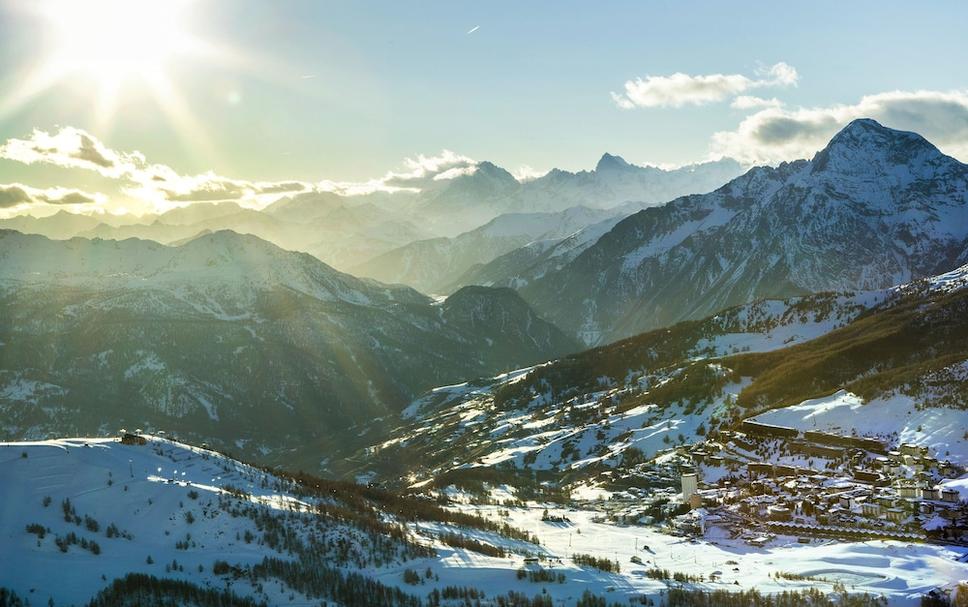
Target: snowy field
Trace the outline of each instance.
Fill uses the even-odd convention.
[[[707,578],[719,571],[719,581],[690,584],[694,588],[734,590],[755,588],[765,593],[814,587],[830,591],[834,582],[843,582],[851,592],[864,592],[887,597],[891,605],[919,605],[920,595],[940,586],[949,586],[968,577],[968,564],[957,561],[968,553],[968,549],[879,541],[843,543],[820,541],[807,545],[797,543],[796,538],[778,538],[767,548],[753,548],[740,539],[730,540],[717,528],[711,528],[705,540],[697,541],[661,533],[649,527],[613,525],[594,521],[599,513],[588,510],[549,509],[551,514],[569,517],[570,523],[542,522],[543,506],[511,510],[508,520],[513,526],[533,533],[541,540],[541,566],[566,575],[566,582],[541,584],[515,580],[515,570],[525,565],[522,556],[502,560],[450,549],[441,550],[440,559],[406,565],[421,570],[429,566],[439,575],[441,584],[475,585],[490,589],[508,588],[533,594],[544,588],[562,605],[572,604],[586,589],[613,600],[645,594],[655,596],[668,587],[665,582],[647,578],[645,570],[657,567]],[[576,566],[569,560],[572,554],[587,554],[620,562],[621,572],[616,575]],[[777,571],[826,579],[830,582],[783,580],[772,577]],[[400,578],[397,570],[374,571],[385,584]],[[497,507],[478,507],[479,511],[500,520]],[[643,564],[630,561],[636,555]]]
[[[251,518],[230,516],[216,505],[219,496],[233,486],[249,492],[249,501],[279,515],[306,507],[295,496],[273,489],[273,477],[212,452],[152,438],[146,446],[126,446],[108,438],[0,444],[0,484],[4,498],[0,507],[0,586],[8,586],[38,605],[52,597],[57,605],[84,602],[113,579],[134,571],[181,579],[207,586],[223,588],[228,579],[212,574],[215,559],[244,566],[260,562],[264,556],[287,557],[262,545],[241,539],[247,531],[257,531]],[[648,578],[645,570],[656,567],[706,578],[697,588],[750,589],[770,592],[814,586],[830,590],[833,581],[843,581],[852,591],[882,594],[898,605],[917,605],[919,594],[968,578],[967,550],[928,545],[882,542],[797,544],[795,538],[778,538],[767,548],[753,548],[710,527],[705,541],[692,541],[645,527],[620,526],[595,521],[603,504],[591,502],[581,510],[551,509],[551,513],[568,518],[568,522],[542,522],[543,504],[503,511],[495,506],[460,506],[538,536],[541,545],[506,538],[496,533],[423,522],[409,524],[413,539],[437,549],[438,556],[361,569],[364,573],[422,598],[434,588],[456,585],[478,587],[491,596],[513,590],[533,595],[546,589],[559,605],[571,605],[586,589],[615,601],[643,594],[657,596],[668,583]],[[507,558],[488,557],[469,550],[447,547],[436,538],[442,531],[455,531],[509,551]],[[565,582],[536,583],[516,576],[528,555],[541,557],[540,566],[564,574]],[[264,584],[269,604],[318,604],[274,582]],[[99,542],[99,555],[72,544],[66,552],[58,550],[53,537],[71,531]],[[573,554],[587,554],[620,562],[621,573],[607,573],[572,563]],[[94,534],[84,525],[65,523],[62,503],[67,498],[79,517],[97,519],[101,529]],[[403,570],[410,569],[423,573],[429,568],[435,576],[415,586],[403,583]],[[777,572],[814,576],[828,581],[784,581],[771,577]],[[33,523],[51,529],[43,540],[24,530]],[[232,591],[243,595],[255,592],[246,581],[232,581]],[[105,538],[105,527],[114,524],[123,537]],[[190,533],[191,547],[175,548]],[[165,570],[176,559],[180,569]],[[192,511],[195,520],[188,522],[186,511]],[[707,581],[718,570],[719,581]]]
[[[255,530],[251,519],[214,514],[213,499],[231,484],[251,492],[252,499],[278,511],[301,506],[291,496],[276,494],[253,481],[261,472],[204,450],[152,439],[147,446],[122,445],[112,439],[67,439],[28,443],[7,443],[0,445],[0,586],[10,587],[36,604],[45,604],[50,597],[59,605],[88,599],[110,581],[132,571],[222,585],[210,571],[214,559],[251,564],[261,561],[266,550],[237,539],[237,534]],[[101,553],[96,555],[75,545],[61,554],[51,536],[69,532],[97,541]],[[99,524],[98,532],[64,522],[63,499],[69,499],[79,517],[90,516]],[[28,524],[41,524],[51,530],[43,540],[24,531]],[[133,539],[105,537],[105,528],[112,524]],[[174,548],[189,532],[197,548],[184,550]],[[176,559],[185,572],[166,572],[164,568]],[[193,512],[194,522],[188,524],[184,512]],[[164,455],[154,452],[156,444]],[[44,507],[45,497],[52,498]]]

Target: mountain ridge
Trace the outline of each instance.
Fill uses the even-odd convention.
[[[919,136],[896,132],[871,122],[852,123],[812,160],[799,160],[774,167],[757,167],[709,194],[683,197],[662,206],[649,208],[627,217],[562,268],[522,287],[521,292],[544,316],[594,345],[688,318],[698,318],[725,307],[763,297],[783,297],[826,290],[881,288],[951,269],[964,257],[968,235],[968,166],[942,154]],[[841,146],[866,143],[867,154],[845,164]]]

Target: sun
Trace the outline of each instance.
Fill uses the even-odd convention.
[[[88,97],[97,125],[103,126],[110,122],[123,94],[134,90],[145,91],[156,100],[160,109],[176,121],[191,122],[187,110],[169,73],[176,61],[187,62],[210,57],[212,46],[192,35],[188,28],[189,10],[196,0],[35,0],[25,9],[40,25],[40,51],[19,85],[0,101],[0,117],[21,108],[34,98],[64,84],[74,84],[89,92]]]
[[[60,71],[78,76],[86,76],[103,85],[110,85],[135,78],[150,80],[162,74],[168,62],[180,54],[186,54],[191,50],[192,42],[184,27],[187,1],[180,0],[49,0],[43,3],[43,15],[49,25],[53,48],[51,59]]]

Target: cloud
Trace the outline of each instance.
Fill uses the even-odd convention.
[[[44,163],[69,168],[76,168],[94,171],[108,178],[118,178],[135,171],[146,164],[144,157],[139,153],[126,154],[117,152],[106,147],[96,138],[82,130],[72,127],[64,127],[54,134],[36,128],[28,138],[22,139],[11,138],[0,147],[0,158],[17,161],[26,164]]]
[[[769,99],[753,96],[745,96],[737,96],[731,103],[730,107],[743,110],[750,109],[755,109],[767,107],[779,107],[783,106],[783,102],[774,97]]]
[[[166,165],[149,163],[141,152],[123,152],[111,149],[90,133],[73,127],[65,127],[53,133],[35,129],[28,138],[7,140],[0,148],[0,158],[28,164],[42,163],[68,168],[93,171],[104,177],[122,182],[121,192],[149,203],[161,211],[171,208],[174,203],[186,203],[221,200],[246,201],[258,205],[266,204],[286,194],[312,190],[312,184],[297,181],[271,182],[254,182],[224,177],[211,172],[194,175],[183,175]]]
[[[11,184],[9,185],[0,185],[0,208],[7,208],[23,204],[30,204],[34,202],[33,198],[26,191],[24,187],[17,184]]]
[[[781,62],[758,72],[756,79],[739,74],[688,75],[680,72],[667,76],[648,76],[625,82],[623,93],[611,93],[612,100],[622,109],[665,107],[681,107],[685,105],[703,105],[721,101],[756,88],[797,85],[798,77],[797,71],[791,65]]]
[[[968,91],[939,92],[923,91],[894,91],[865,96],[858,103],[810,108],[793,108],[769,107],[746,117],[735,130],[718,132],[713,135],[710,146],[711,156],[729,156],[747,164],[774,164],[782,161],[809,157],[824,146],[844,125],[857,118],[872,118],[892,128],[914,131],[922,135],[947,153],[963,160],[968,160]]]
[[[415,192],[461,176],[473,174],[477,169],[478,161],[446,149],[437,155],[420,155],[404,159],[401,170],[387,172],[383,177],[362,182],[321,181],[313,183],[296,180],[274,181],[254,181],[225,177],[210,171],[193,175],[182,174],[167,165],[151,163],[139,151],[125,152],[112,149],[86,131],[72,127],[65,127],[53,133],[37,129],[24,139],[8,139],[0,148],[0,158],[28,164],[42,163],[66,168],[88,170],[119,183],[119,191],[129,198],[143,202],[159,212],[197,202],[232,201],[255,207],[262,207],[283,197],[305,192],[326,191],[348,196],[382,192]]]
[[[44,189],[32,187],[17,183],[11,184],[0,184],[0,208],[10,208],[25,205],[38,205],[42,204],[59,205],[83,205],[98,204],[104,202],[104,196],[100,194],[91,194],[74,189],[57,187]]]
[[[380,181],[386,186],[393,188],[422,189],[431,185],[436,181],[447,180],[462,176],[473,174],[477,169],[477,161],[452,151],[444,149],[439,155],[433,156],[420,155],[404,159],[403,163],[406,170],[399,172],[388,172]]]
[[[537,170],[528,165],[523,165],[511,173],[517,181],[522,182],[531,181],[542,177],[548,173],[548,171],[543,171]]]

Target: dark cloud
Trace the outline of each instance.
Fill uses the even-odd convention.
[[[77,151],[74,155],[77,159],[83,160],[104,168],[111,168],[115,166],[115,162],[105,157],[99,149],[97,142],[91,136],[86,133],[81,132],[79,135],[80,145]]]
[[[97,202],[96,198],[83,192],[77,191],[70,191],[55,197],[45,193],[35,195],[35,198],[39,201],[45,202],[49,204],[91,204]]]
[[[754,137],[759,141],[766,144],[784,143],[801,139],[811,139],[818,136],[824,136],[838,127],[836,121],[829,117],[822,116],[815,120],[799,120],[784,116],[779,116],[760,124],[754,133]]]
[[[259,184],[256,191],[261,194],[285,193],[292,192],[301,192],[309,188],[306,183],[293,181],[291,182],[284,182],[264,184]]]
[[[35,202],[30,195],[23,187],[16,185],[0,185],[0,208],[9,208],[21,204]]]
[[[0,184],[0,208],[7,208],[23,204],[89,204],[98,202],[95,196],[77,190],[73,190],[57,188],[49,190],[37,189],[19,184],[12,184],[6,185]]]

